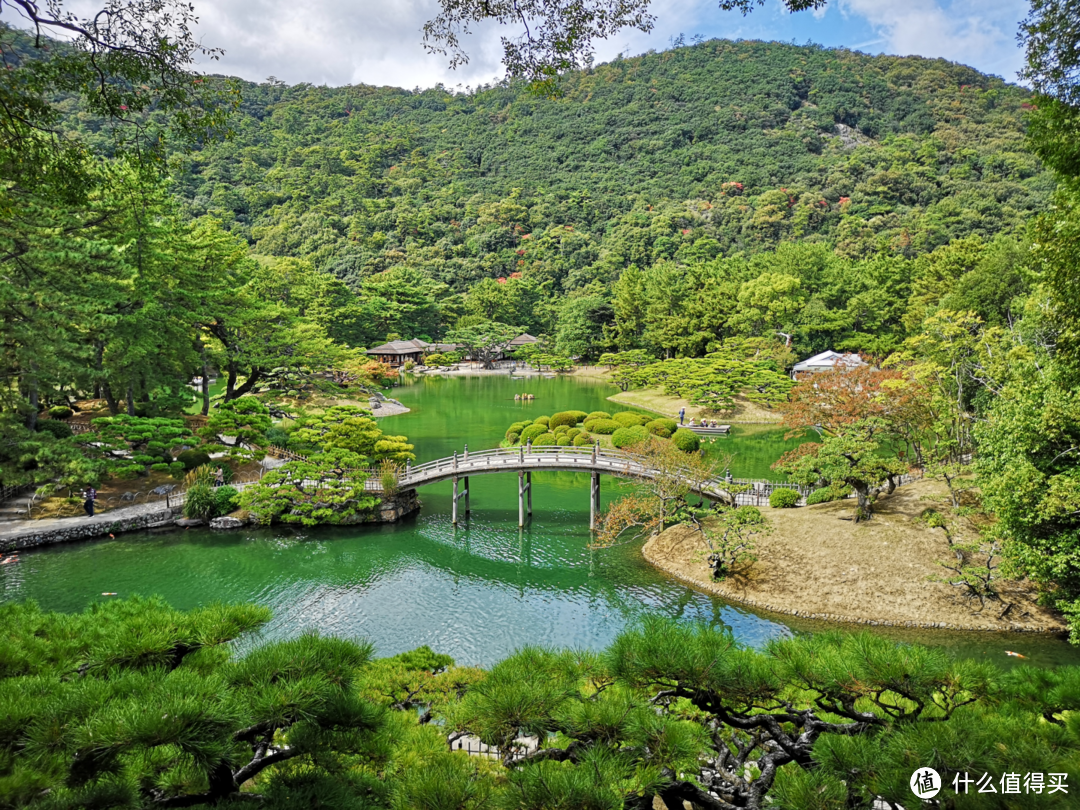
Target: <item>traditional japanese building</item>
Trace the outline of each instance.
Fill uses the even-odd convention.
[[[813,373],[831,370],[835,368],[853,368],[868,365],[858,354],[848,353],[840,353],[830,350],[818,354],[794,365],[792,369],[792,376],[802,373]]]
[[[442,353],[454,351],[458,348],[457,344],[443,343],[430,343],[417,339],[412,340],[397,340],[366,350],[367,354],[394,367],[398,367],[409,361],[418,363],[422,361],[424,355],[437,352]]]

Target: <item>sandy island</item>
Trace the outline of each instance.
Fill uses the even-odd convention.
[[[758,540],[757,561],[742,575],[715,581],[705,559],[706,548],[700,534],[685,526],[675,526],[652,538],[643,547],[643,555],[654,566],[695,587],[748,606],[805,618],[868,625],[967,630],[1063,633],[1067,629],[1059,614],[1037,604],[1030,583],[1002,582],[999,588],[1003,602],[989,600],[980,612],[978,600],[964,597],[957,587],[927,579],[943,571],[936,563],[950,554],[942,529],[931,529],[918,519],[925,509],[944,498],[944,486],[934,481],[921,481],[900,488],[878,502],[873,520],[858,524],[841,519],[852,515],[855,501],[849,500],[793,509],[761,508],[774,525],[773,535]],[[1001,616],[1010,601],[1013,606]]]

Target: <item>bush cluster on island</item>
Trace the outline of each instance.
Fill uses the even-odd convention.
[[[676,420],[626,411],[613,414],[602,411],[586,412],[578,410],[569,410],[546,416],[517,421],[507,429],[502,446],[509,447],[528,445],[535,447],[591,446],[607,435],[613,448],[622,449],[642,443],[651,437],[670,441],[686,453],[695,452],[700,449],[700,439],[694,432],[678,426]]]

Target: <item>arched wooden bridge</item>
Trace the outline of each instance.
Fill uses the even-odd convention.
[[[590,500],[590,528],[595,528],[596,516],[599,509],[600,473],[628,479],[653,479],[662,474],[631,454],[597,447],[555,447],[545,446],[487,450],[471,453],[466,448],[463,453],[413,466],[408,465],[398,478],[399,489],[408,489],[449,480],[454,483],[453,522],[458,523],[458,500],[465,499],[465,513],[469,512],[468,477],[476,475],[517,472],[519,479],[519,525],[524,525],[525,515],[532,513],[531,473],[544,470],[592,473]],[[734,499],[722,479],[691,484],[691,491],[708,499],[734,504]],[[465,485],[462,491],[459,481]]]

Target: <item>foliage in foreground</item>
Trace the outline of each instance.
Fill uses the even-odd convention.
[[[953,796],[952,776],[1033,772],[1075,774],[1080,763],[1080,669],[1002,671],[989,664],[955,660],[943,650],[898,644],[872,635],[825,634],[774,641],[758,652],[739,646],[726,631],[656,617],[622,633],[604,653],[525,648],[487,671],[455,667],[451,659],[425,648],[373,661],[370,645],[309,634],[235,654],[229,644],[269,620],[265,607],[216,605],[180,613],[157,599],[136,599],[94,605],[79,615],[44,613],[30,602],[0,608],[0,808],[80,808],[235,807],[261,798],[264,807],[517,809],[652,808],[656,796],[673,808],[686,800],[701,808],[870,808],[878,800],[911,807],[908,779],[917,767],[934,767],[944,778],[943,807],[1070,807],[1071,796],[1061,793]],[[497,760],[448,751],[466,733],[498,749]]]

